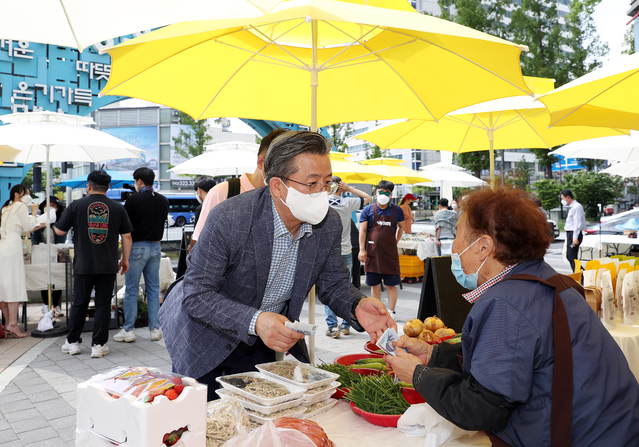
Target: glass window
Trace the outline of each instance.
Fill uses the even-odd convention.
[[[171,124],[171,111],[173,110],[166,108],[161,108],[160,111],[160,124]]]
[[[160,127],[160,143],[170,143],[170,127],[166,126],[167,127]]]

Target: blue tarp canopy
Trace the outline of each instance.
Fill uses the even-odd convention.
[[[128,183],[132,185],[134,182],[133,175],[125,173],[121,171],[105,170],[105,172],[111,176],[111,188],[121,187],[123,183]],[[87,186],[87,179],[88,175],[84,175],[70,179],[53,186],[77,188]]]

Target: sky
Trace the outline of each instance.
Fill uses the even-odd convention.
[[[596,7],[593,17],[596,24],[599,36],[602,42],[608,42],[610,50],[608,60],[613,61],[618,60],[621,56],[624,32],[628,28],[626,24],[631,18],[625,14],[630,8],[630,0],[602,0],[600,4]]]

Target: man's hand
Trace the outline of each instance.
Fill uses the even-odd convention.
[[[361,263],[365,263],[367,259],[367,254],[365,248],[363,251],[361,248],[358,254],[358,259]]]
[[[288,320],[285,316],[270,312],[261,312],[256,320],[255,331],[267,346],[277,352],[286,352],[299,341],[298,340],[304,338],[304,334],[287,328],[285,324]]]
[[[397,330],[396,324],[381,301],[372,297],[362,298],[355,311],[355,315],[359,323],[371,337],[371,340],[374,344],[379,339],[386,329],[392,327]]]
[[[405,335],[402,335],[399,340],[398,340],[393,343],[396,348],[402,348],[406,349],[409,353],[419,358],[422,364],[427,364],[429,361],[432,354],[433,349],[432,345],[422,340],[416,338],[412,338]]]
[[[421,360],[417,357],[411,354],[407,353],[402,349],[397,349],[395,352],[398,356],[386,355],[385,354],[384,359],[392,368],[393,372],[400,380],[410,384],[413,384],[413,376],[417,365],[422,364]],[[393,343],[398,346],[399,341]]]
[[[579,240],[577,238],[573,238],[572,241],[573,246],[577,246],[579,244]]]
[[[118,272],[122,275],[123,275],[127,272],[129,268],[129,264],[128,260],[121,259],[119,263],[119,267],[118,267],[120,271]]]

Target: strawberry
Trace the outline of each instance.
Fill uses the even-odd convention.
[[[165,445],[169,445],[167,443],[170,435],[168,434],[170,433],[165,433],[167,434],[164,434],[162,441]]]
[[[174,377],[170,377],[169,379],[173,384],[178,385],[182,385],[182,380],[181,378],[177,376],[172,376]]]
[[[175,390],[171,389],[170,389],[166,391],[165,390],[164,395],[170,400],[175,400],[178,396],[178,394]]]
[[[179,435],[175,432],[171,432],[171,433],[168,437],[167,442],[164,443],[169,447],[172,446],[178,442],[181,436],[182,435]]]
[[[184,389],[184,386],[182,385],[175,385],[173,389],[174,389],[177,394],[180,395]]]

